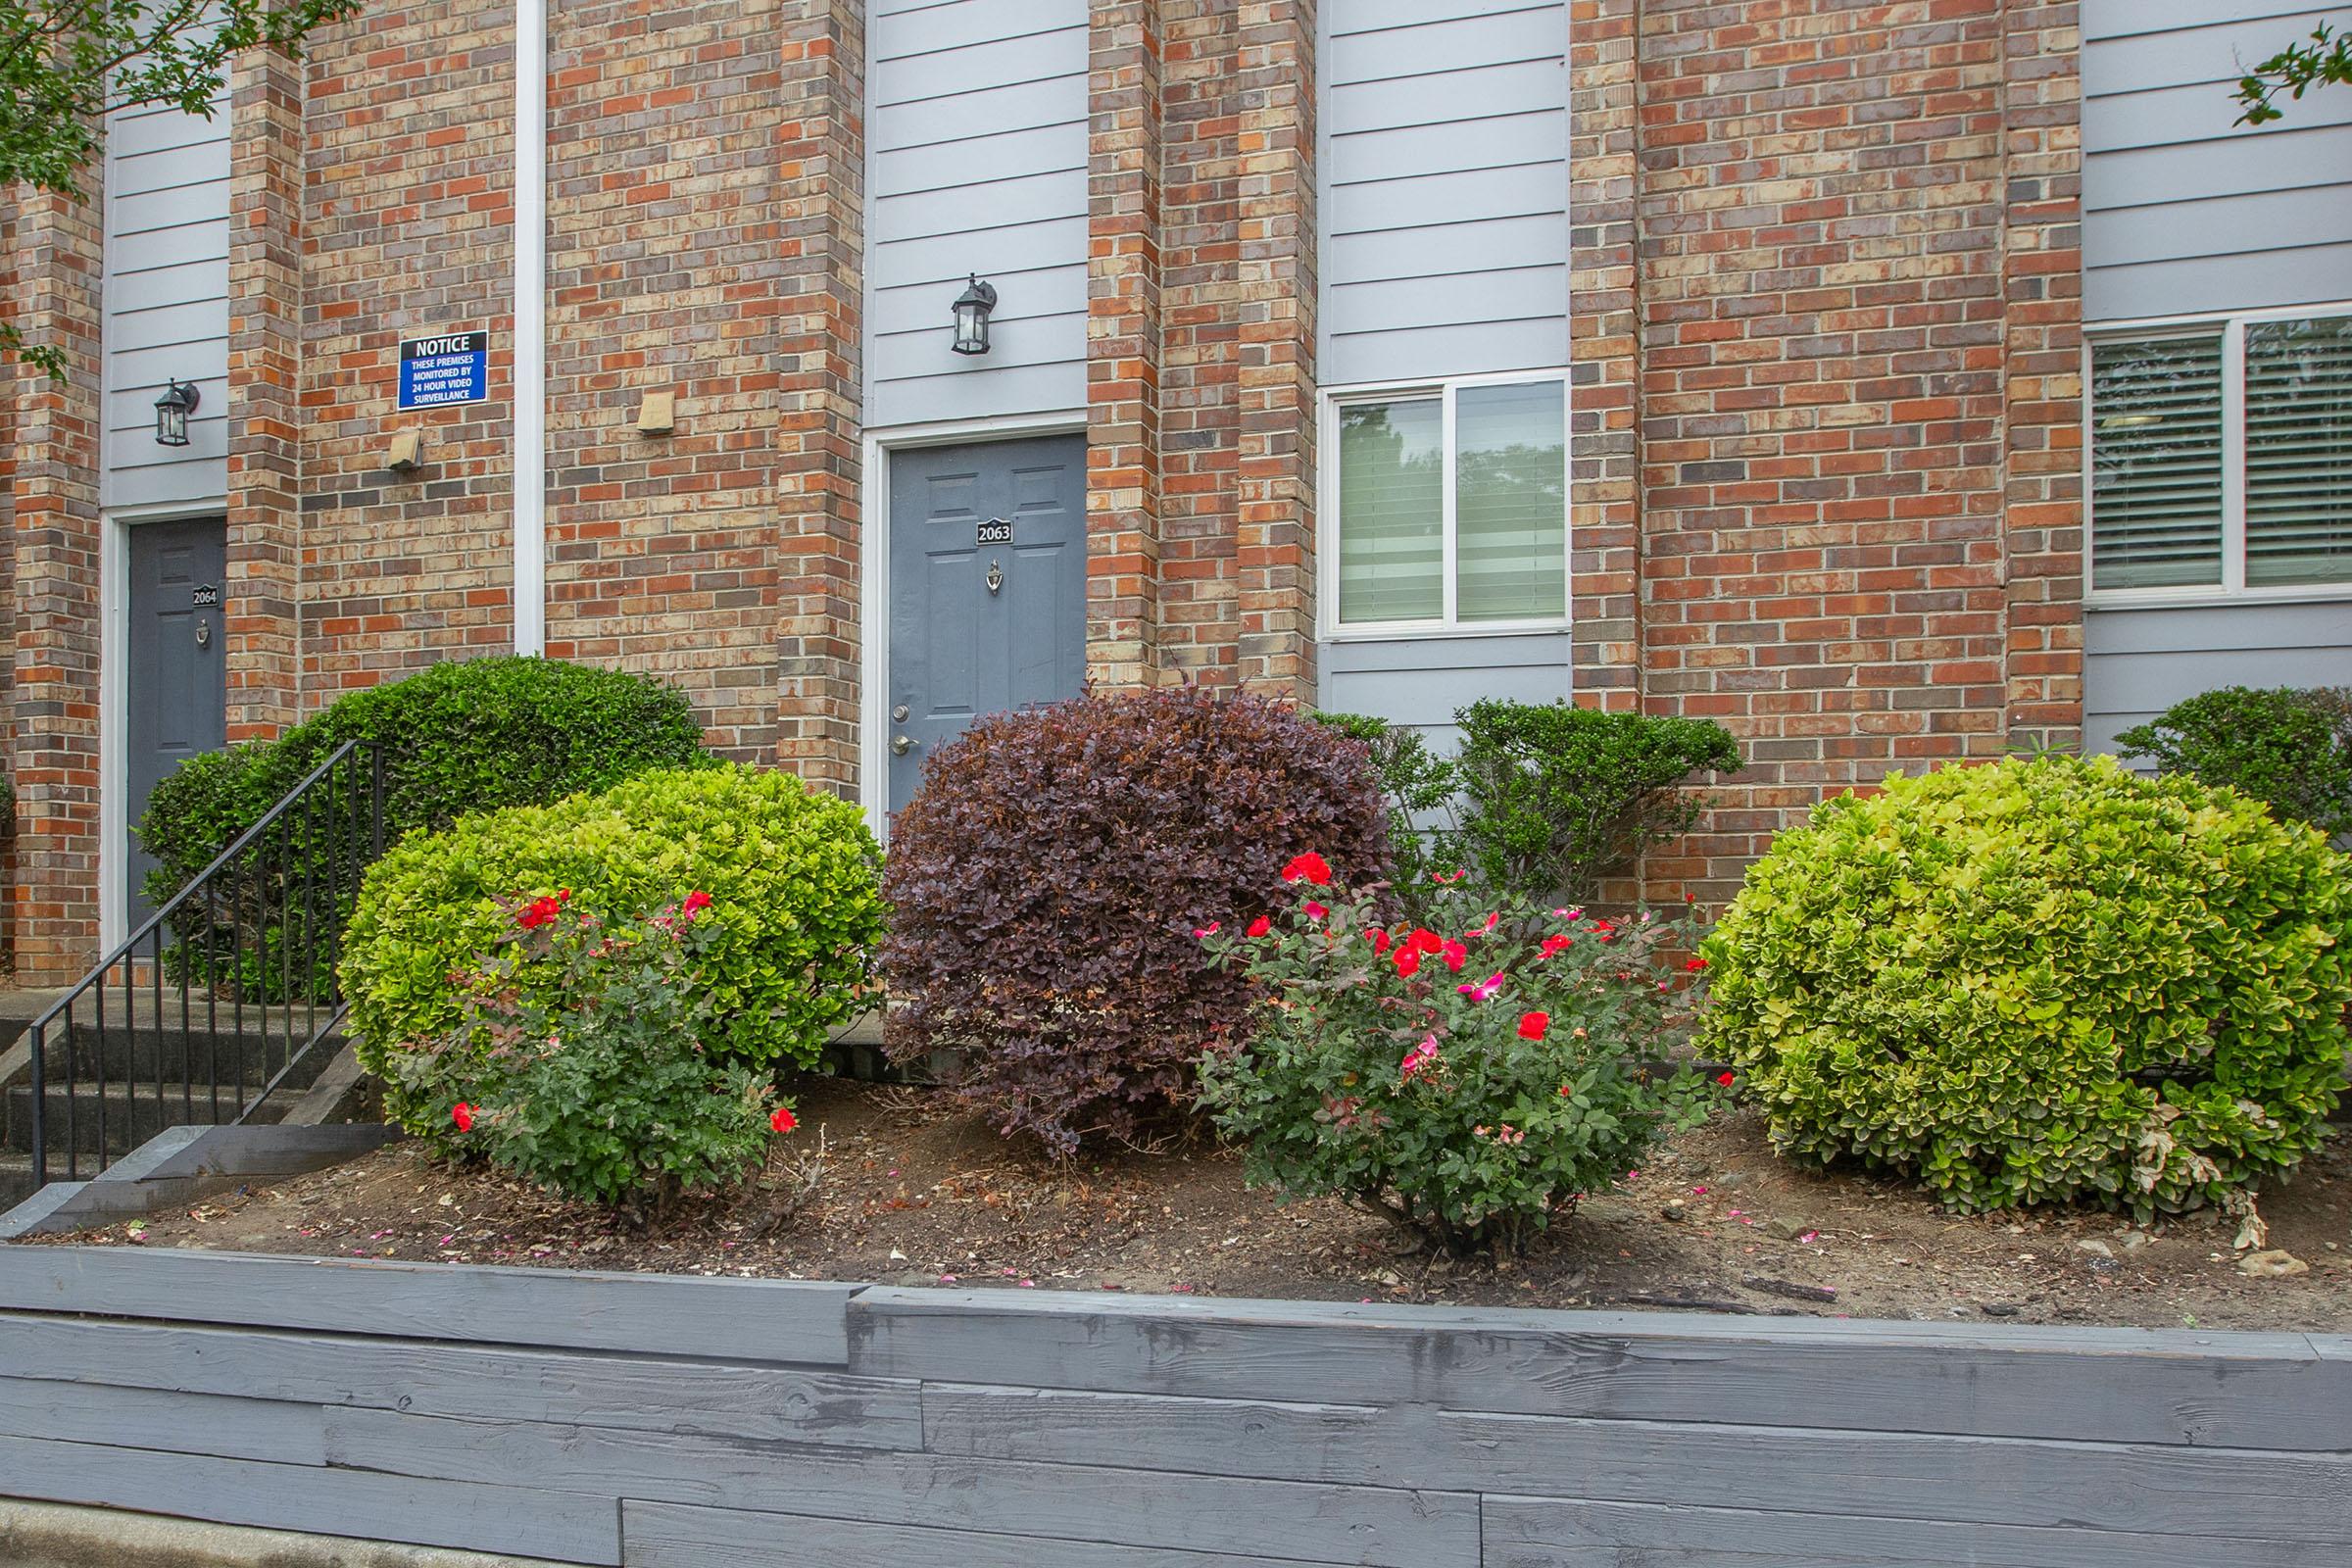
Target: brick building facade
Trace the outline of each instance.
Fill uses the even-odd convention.
[[[1436,724],[1484,687],[1469,673],[1504,643],[1456,611],[1355,637],[1333,585],[1405,586],[1439,525],[1347,556],[1337,534],[1346,439],[1408,416],[1453,432],[1489,382],[1564,386],[1564,606],[1510,621],[1511,692],[1721,719],[1750,759],[1701,834],[1648,866],[1655,891],[1723,896],[1774,830],[1824,794],[1908,768],[2082,735],[2084,674],[2082,43],[2077,5],[2049,0],[1562,0],[1540,17],[1459,0],[959,0],[919,14],[836,0],[637,6],[554,6],[547,50],[544,584],[545,653],[658,672],[688,692],[716,746],[883,805],[890,638],[888,465],[945,441],[1084,433],[1084,676],[1100,689],[1198,680]],[[244,61],[226,109],[223,424],[225,735],[266,736],[354,687],[516,644],[514,9],[466,0],[387,0],[321,35],[307,62]],[[12,894],[20,967],[61,976],[97,945],[103,843],[98,564],[110,518],[94,484],[101,243],[91,211],[29,202],[0,239],[22,321],[83,352],[61,388],[20,374],[7,406],[19,870]],[[395,408],[400,339],[461,328],[490,335],[488,399],[439,410]],[[947,303],[969,271],[997,275],[1005,301],[992,357],[951,356]],[[1396,466],[1380,483],[1445,483],[1442,574],[1470,553],[1468,456]],[[674,430],[639,432],[645,398],[674,393]],[[401,430],[423,436],[414,472],[384,466]],[[1463,146],[1540,147],[1469,169]],[[1524,286],[1540,307],[1478,311]]]

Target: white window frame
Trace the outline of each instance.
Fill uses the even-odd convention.
[[[2245,347],[2247,326],[2257,323],[2352,316],[2352,300],[2247,311],[2153,318],[2086,326],[2081,369],[2083,407],[2082,484],[2084,604],[2090,609],[2174,608],[2229,604],[2288,604],[2352,600],[2352,582],[2248,588],[2245,579]],[[2222,339],[2222,579],[2219,584],[2101,589],[2095,579],[2094,485],[2097,411],[2094,396],[2093,354],[2098,346],[2120,342],[2169,339],[2220,331]]]
[[[1510,371],[1356,384],[1322,391],[1319,425],[1317,615],[1319,640],[1333,642],[1558,633],[1571,627],[1574,616],[1574,574],[1571,504],[1574,448],[1571,439],[1572,391],[1567,368],[1541,368]],[[1556,380],[1562,392],[1564,604],[1560,616],[1462,622],[1457,617],[1455,395],[1463,388],[1543,383]],[[1350,406],[1411,398],[1437,398],[1441,409],[1441,527],[1442,615],[1439,619],[1343,623],[1339,615],[1339,546],[1342,517],[1338,453],[1341,412]]]

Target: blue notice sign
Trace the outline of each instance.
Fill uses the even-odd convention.
[[[487,332],[475,331],[402,340],[397,408],[404,410],[476,402],[487,400]]]

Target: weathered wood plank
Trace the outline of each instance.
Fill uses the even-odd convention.
[[[118,1507],[203,1520],[421,1545],[459,1547],[586,1564],[616,1565],[619,1561],[618,1506],[612,1501],[503,1485],[478,1485],[60,1442],[0,1437],[0,1474],[8,1494],[29,1499]]]
[[[1372,1407],[1115,1395],[931,1384],[923,1388],[924,1446],[937,1453],[1032,1462],[1093,1464],[1345,1484],[1564,1495],[1587,1499],[1744,1507],[1864,1513],[1892,1517],[2352,1544],[2352,1455],[1652,1421],[1612,1421],[1442,1411],[1430,1406]]]
[[[2315,1568],[2338,1559],[2331,1549],[2294,1543],[2152,1535],[2085,1529],[2015,1527],[1837,1515],[1488,1496],[1485,1500],[1485,1568],[2145,1568],[2157,1562],[2211,1568]]]
[[[916,1383],[771,1366],[268,1331],[0,1313],[0,1366],[22,1377],[467,1417],[554,1422],[822,1444],[842,1447],[915,1448],[921,1446],[920,1399]]]
[[[159,1449],[302,1465],[325,1463],[321,1412],[314,1405],[256,1398],[184,1394],[142,1389],[0,1378],[0,1436]],[[10,1358],[0,1354],[0,1367],[19,1370]],[[7,1478],[0,1474],[0,1491],[6,1490]]]
[[[1336,1483],[1543,1494],[1565,1491],[1583,1498],[1772,1507],[1801,1494],[1810,1509],[2017,1524],[2084,1525],[2198,1535],[2226,1533],[2318,1541],[2352,1541],[2352,1456],[1665,1422],[1631,1422],[1444,1412],[1428,1406],[1367,1407],[930,1384],[924,1387],[925,1446],[936,1452],[1039,1462],[1091,1463]]]
[[[359,1410],[326,1413],[329,1463],[422,1477],[515,1484],[716,1507],[1083,1542],[1277,1556],[1315,1563],[1415,1568],[1433,1561],[1474,1559],[1478,1535],[1477,1499],[1464,1494],[1335,1487],[1102,1467],[993,1462],[921,1453],[826,1450],[578,1427],[455,1421]]]
[[[1052,1540],[1038,1537],[931,1529],[626,1500],[622,1504],[623,1562],[629,1568],[926,1568],[952,1564],[958,1568],[1285,1568],[1288,1559]],[[1430,1560],[1427,1568],[1475,1568],[1474,1556]]]
[[[873,1289],[850,1305],[854,1372],[961,1383],[979,1366],[999,1385],[1315,1402],[1344,1388],[1352,1401],[1528,1414],[2309,1450],[2352,1449],[2352,1362],[2320,1357],[2307,1336],[2034,1329],[2003,1333],[1830,1320],[1729,1320],[1500,1309],[1351,1309],[1335,1305]]]
[[[367,1259],[323,1259],[158,1249],[21,1246],[0,1248],[0,1309],[237,1324],[258,1327],[664,1353],[747,1361],[841,1366],[848,1360],[844,1307],[860,1287],[849,1284],[686,1277]]]

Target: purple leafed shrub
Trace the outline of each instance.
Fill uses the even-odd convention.
[[[1030,1133],[1065,1152],[1092,1135],[1130,1137],[1152,1116],[1191,1102],[1194,1060],[1248,1014],[1248,977],[1204,964],[1197,932],[1211,925],[1242,926],[1285,903],[1284,867],[1304,852],[1318,853],[1339,877],[1361,884],[1384,875],[1389,860],[1386,823],[1367,747],[1273,701],[1176,688],[1138,696],[1093,697],[985,719],[927,760],[921,789],[895,820],[883,890],[894,910],[880,962],[893,1004],[887,1051],[902,1062],[948,1049],[965,1063],[959,1087],[1007,1134]]]

